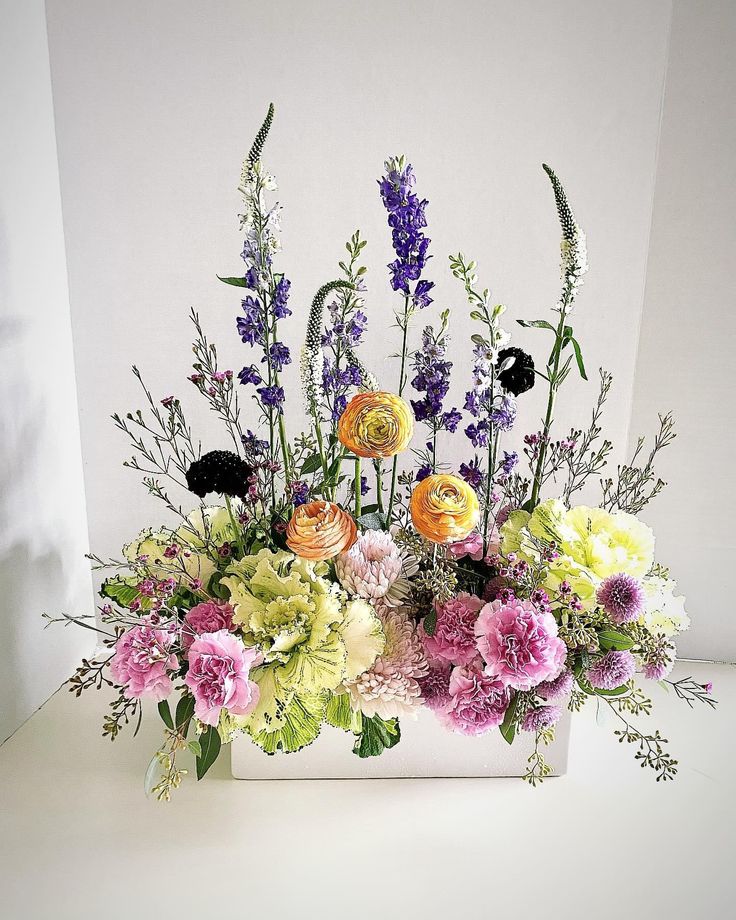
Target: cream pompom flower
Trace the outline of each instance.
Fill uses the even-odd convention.
[[[381,599],[389,606],[396,606],[402,603],[408,591],[407,570],[407,562],[391,535],[384,531],[370,530],[362,533],[349,550],[339,555],[335,560],[335,567],[337,576],[344,589],[350,594],[373,601]]]
[[[384,719],[389,719],[407,716],[416,717],[416,711],[422,704],[422,695],[419,681],[428,674],[429,668],[421,640],[405,608],[401,607],[391,607],[380,601],[376,605],[376,611],[382,623],[385,639],[384,651],[376,659],[372,666],[353,681],[345,682],[345,688],[350,696],[352,707],[369,717],[377,715]]]

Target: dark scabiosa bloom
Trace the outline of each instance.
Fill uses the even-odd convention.
[[[531,389],[535,383],[535,375],[533,358],[521,349],[516,347],[508,347],[500,350],[498,356],[498,365],[501,369],[498,374],[499,381],[505,390],[517,396]]]
[[[198,460],[192,463],[186,474],[187,485],[190,491],[201,498],[212,492],[245,499],[249,488],[249,479],[254,473],[254,468],[232,451],[212,451],[204,455]]]
[[[429,239],[422,233],[427,224],[425,212],[428,203],[426,199],[420,200],[414,191],[415,177],[411,165],[406,163],[403,157],[389,159],[385,165],[386,173],[378,182],[383,203],[388,213],[388,223],[392,231],[392,245],[397,258],[388,266],[392,288],[410,296],[414,307],[421,309],[433,302],[429,294],[435,284],[420,278],[428,257]]]

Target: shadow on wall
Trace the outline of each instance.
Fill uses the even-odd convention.
[[[87,550],[86,521],[76,424],[73,379],[70,384],[71,355],[63,357],[67,374],[59,373],[61,343],[54,333],[59,317],[50,317],[46,328],[42,305],[23,316],[7,314],[7,286],[0,274],[0,434],[0,700],[0,744],[70,676],[79,658],[94,648],[94,635],[84,630],[55,626],[45,632],[41,613],[62,611],[79,615],[94,613],[89,566],[83,555]],[[0,268],[6,264],[0,233]]]

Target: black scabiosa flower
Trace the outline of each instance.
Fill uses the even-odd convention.
[[[499,373],[498,378],[505,390],[516,396],[531,389],[535,383],[534,363],[532,357],[519,348],[515,347],[508,347],[500,350],[498,356],[498,366],[500,367],[509,359],[513,359],[506,368]]]
[[[212,492],[245,499],[249,486],[248,480],[254,474],[254,469],[247,462],[231,451],[220,450],[207,453],[191,464],[186,474],[187,485],[190,491],[201,498]]]

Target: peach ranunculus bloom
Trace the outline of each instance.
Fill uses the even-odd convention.
[[[456,542],[464,539],[475,527],[479,518],[479,503],[475,491],[462,479],[450,474],[434,474],[425,478],[415,487],[410,500],[410,511],[413,525],[420,534],[433,542],[443,544]]]
[[[330,559],[349,549],[357,539],[357,528],[352,516],[333,503],[325,501],[315,501],[297,506],[286,530],[286,541],[290,550],[303,558],[317,561]]]
[[[357,456],[365,458],[384,458],[394,456],[407,448],[413,433],[413,416],[410,408],[404,400],[392,393],[379,391],[368,391],[354,395],[338,420],[338,436],[341,443]]]

